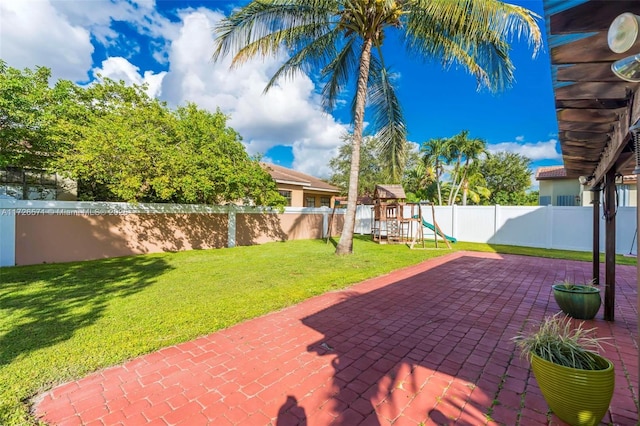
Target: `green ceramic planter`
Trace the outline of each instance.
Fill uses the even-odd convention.
[[[600,289],[596,287],[581,285],[556,284],[552,286],[555,300],[564,313],[576,319],[593,319],[597,313],[601,304]]]
[[[594,354],[604,368],[603,370],[582,370],[562,366],[552,363],[533,354],[531,363],[533,372],[543,395],[550,408],[560,419],[573,426],[595,426],[599,424],[608,410],[614,390],[615,378],[614,366],[608,359]]]

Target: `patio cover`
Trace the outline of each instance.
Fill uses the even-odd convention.
[[[632,83],[619,79],[611,70],[611,64],[617,60],[640,53],[640,40],[627,51],[618,55],[609,49],[607,39],[609,26],[619,14],[630,12],[640,16],[640,0],[543,0],[546,29],[551,57],[552,77],[562,156],[568,177],[592,177],[589,182],[593,191],[593,278],[599,278],[599,250],[600,188],[604,189],[602,212],[606,218],[605,261],[605,320],[614,321],[615,291],[615,182],[617,175],[631,174],[635,166],[634,151],[629,128],[640,119],[640,108],[639,83]],[[639,298],[637,309],[640,313]],[[637,215],[636,226],[640,220]]]

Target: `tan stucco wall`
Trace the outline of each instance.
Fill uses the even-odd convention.
[[[315,191],[303,190],[303,186],[277,183],[277,190],[292,191],[291,203],[291,207],[308,207],[306,204],[306,197],[313,196],[315,199],[315,207],[321,207],[321,197],[328,197],[330,202],[329,206],[333,206],[333,200],[336,194],[329,192]]]
[[[592,198],[588,186],[581,186],[577,179],[562,179],[560,180],[544,180],[539,182],[539,193],[540,197],[545,196],[551,196],[551,205],[557,205],[557,196],[566,195],[580,195],[580,201],[579,205],[583,206],[587,206],[591,205]],[[636,193],[637,189],[635,185],[625,185],[624,187],[628,188],[628,192],[624,201],[620,200],[621,206],[625,201],[627,206],[636,206]],[[623,186],[618,186],[620,191]]]
[[[161,213],[149,214],[137,213],[120,215],[86,215],[62,214],[16,215],[16,240],[15,261],[16,265],[69,262],[159,252],[217,248],[226,247],[228,234],[228,214],[201,213],[187,214]],[[275,241],[302,239],[315,239],[323,237],[323,214],[290,213],[282,214],[236,213],[236,245],[243,246]],[[341,232],[343,224],[343,215],[335,215],[331,233],[335,236]]]
[[[240,246],[252,245],[275,241],[281,241],[303,239],[316,239],[323,238],[323,214],[289,214],[267,214],[263,215],[253,214],[238,214],[236,217],[236,244]],[[341,231],[343,222],[343,216],[336,215],[331,230],[332,235],[336,235]]]
[[[551,196],[553,188],[552,187],[552,181],[540,181],[539,184],[539,195],[540,197],[545,196]]]
[[[321,198],[325,197],[329,199],[329,202],[328,207],[332,207],[333,206],[333,202],[334,196],[330,195],[330,194],[311,191],[305,191],[303,195],[303,206],[307,208],[306,201],[307,197],[313,197],[315,201],[314,207],[322,207],[321,202]]]
[[[76,261],[156,252],[216,248],[226,247],[227,238],[227,214],[128,214],[124,215],[54,215],[16,216],[16,264],[20,265]]]
[[[322,238],[322,215],[286,214],[288,215],[270,214],[261,215],[251,214],[238,214],[236,217],[237,230],[236,235],[236,243],[241,246],[259,244],[272,241],[284,241],[288,240]]]
[[[541,180],[539,186],[539,196],[551,196],[551,205],[557,205],[557,196],[563,196],[570,195],[574,197],[581,194],[581,185],[577,179],[558,179],[554,180]],[[581,196],[581,206],[583,201]]]
[[[283,184],[277,183],[277,189],[280,190],[292,191],[291,203],[291,207],[303,207],[304,200],[303,195],[303,191],[301,186],[287,184]]]

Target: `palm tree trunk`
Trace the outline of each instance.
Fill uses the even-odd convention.
[[[439,165],[440,164],[436,163],[436,182],[438,198],[438,205],[442,207],[442,200],[441,183],[440,181],[441,173],[439,170]]]
[[[462,168],[462,172],[461,174],[460,181],[457,186],[453,197],[454,203],[456,199],[458,194],[466,179],[467,170],[469,166],[469,159],[465,160],[465,164]],[[466,196],[463,201],[463,205],[466,205]]]
[[[465,180],[463,188],[462,205],[465,206],[467,205],[468,189],[468,181]]]
[[[457,196],[457,192],[456,190],[454,194],[454,190],[458,185],[458,180],[460,171],[461,159],[462,158],[458,157],[455,164],[454,171],[451,184],[451,190],[449,194],[448,205],[453,205],[455,202],[455,197]]]
[[[360,59],[355,106],[354,111],[354,129],[348,194],[347,207],[344,222],[343,231],[335,253],[339,255],[350,254],[353,252],[353,239],[358,192],[358,183],[360,160],[360,148],[362,143],[365,107],[372,43],[372,39],[365,39],[363,45]]]

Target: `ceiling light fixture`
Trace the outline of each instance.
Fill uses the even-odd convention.
[[[595,177],[592,175],[590,176],[579,176],[578,180],[581,185],[586,185]]]
[[[608,45],[611,50],[616,53],[623,53],[630,49],[637,39],[640,31],[640,16],[630,13],[623,13],[614,19],[609,28],[608,35]]]
[[[635,83],[640,81],[640,54],[635,55],[627,57],[617,61],[612,64],[611,68],[614,74],[618,77],[624,80]]]
[[[640,33],[640,16],[630,13],[623,13],[614,19],[609,28],[607,39],[609,48],[616,53],[623,53],[630,49],[636,42]],[[631,82],[640,82],[640,54],[636,54],[619,60],[611,64],[611,69],[615,75],[624,80]]]

